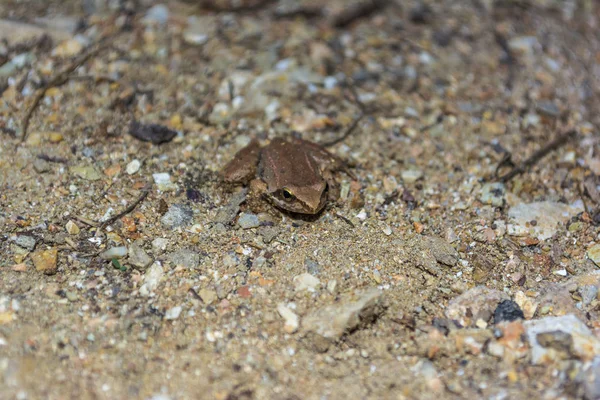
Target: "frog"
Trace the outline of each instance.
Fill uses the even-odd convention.
[[[277,208],[286,212],[308,215],[315,215],[320,213],[328,202],[337,200],[339,196],[339,186],[334,178],[337,172],[344,172],[354,180],[354,174],[347,168],[347,164],[340,158],[331,153],[319,144],[298,138],[275,138],[262,148],[258,140],[254,139],[237,153],[231,161],[224,166],[221,173],[224,181],[231,184],[249,184],[250,194],[264,198]]]

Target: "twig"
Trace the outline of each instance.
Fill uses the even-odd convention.
[[[73,215],[74,218],[83,223],[89,226],[95,227],[99,226],[99,223],[79,215]]]
[[[496,169],[495,174],[496,178],[502,182],[505,183],[509,181],[516,176],[521,174],[533,166],[549,153],[556,150],[564,145],[576,135],[576,130],[570,130],[563,134],[562,134],[552,141],[537,151],[519,165],[515,165],[510,171],[503,175],[499,175],[500,168],[505,165],[514,165],[510,153],[509,153],[501,160]]]
[[[346,217],[338,213],[333,214],[338,218],[340,219],[349,225],[353,228],[355,228],[355,225],[353,224],[351,220],[350,220]]]
[[[105,41],[101,40],[96,46],[96,47],[79,57],[75,59],[64,69],[48,81],[45,86],[37,91],[30,106],[27,110],[21,124],[23,133],[22,131],[21,143],[27,139],[28,135],[28,129],[31,118],[48,89],[62,85],[70,79],[70,75],[80,66],[99,53],[99,52],[112,45],[112,40]]]
[[[107,226],[133,211],[149,194],[151,185],[149,184],[142,189],[142,194],[130,205],[118,214],[111,217],[102,223],[99,228],[99,231],[103,230]]]
[[[51,156],[50,156],[46,154],[42,153],[36,156],[39,159],[49,162],[56,163],[60,163],[65,164],[69,161],[67,159],[59,157]]]
[[[342,28],[347,26],[359,19],[364,18],[381,9],[388,4],[388,0],[362,0],[358,4],[346,8],[333,18],[332,25],[338,28]]]
[[[321,143],[320,145],[326,147],[330,147],[339,143],[343,141],[355,130],[359,123],[363,118],[364,114],[361,113],[358,117],[354,119],[354,120],[346,130],[343,135],[342,135],[338,138],[335,139],[328,142]]]

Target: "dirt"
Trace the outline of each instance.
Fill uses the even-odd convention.
[[[592,378],[585,382],[599,353],[580,354],[561,346],[554,358],[534,364],[521,322],[505,325],[492,317],[499,301],[512,298],[528,320],[574,313],[587,326],[590,341],[600,340],[596,244],[600,239],[598,181],[600,170],[598,126],[600,43],[596,34],[600,13],[598,3],[529,1],[383,2],[342,1],[240,2],[251,7],[239,9],[223,0],[203,9],[198,2],[164,2],[140,2],[68,1],[41,6],[36,0],[0,4],[2,24],[14,24],[0,47],[0,186],[0,397],[10,399],[67,398],[214,399],[545,398],[595,398]],[[218,171],[251,139],[267,140],[292,135],[320,144],[348,136],[327,149],[347,161],[354,176],[339,175],[341,197],[316,216],[291,215],[265,204],[265,213],[256,213],[244,201],[244,189],[223,184]],[[528,208],[518,208],[524,222],[511,219],[511,207],[543,201],[548,220],[527,220]],[[46,84],[99,43],[106,45],[53,87]],[[165,140],[144,141],[130,133],[137,122]],[[530,167],[526,160],[556,138],[568,134],[570,138],[551,148]],[[324,318],[334,320],[333,338],[314,337]],[[498,177],[521,164],[527,166],[503,183]],[[364,8],[355,16],[346,10],[361,3]],[[377,302],[355,300],[367,291]],[[103,252],[123,246],[124,256]],[[39,105],[32,100],[43,90]]]

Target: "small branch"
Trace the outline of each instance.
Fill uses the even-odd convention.
[[[562,134],[552,141],[537,151],[519,165],[515,165],[510,171],[503,175],[498,174],[500,168],[505,165],[513,164],[510,154],[507,154],[497,166],[495,174],[497,179],[504,183],[509,181],[516,176],[523,173],[536,164],[544,157],[548,154],[558,149],[570,141],[576,134],[576,130],[570,130],[567,132]]]
[[[384,8],[388,4],[388,0],[363,0],[354,5],[348,7],[333,18],[332,25],[337,28],[343,28],[362,18],[367,17],[373,13]]]
[[[330,147],[339,143],[343,141],[355,130],[359,123],[363,118],[365,114],[361,114],[356,118],[354,120],[346,130],[343,135],[338,138],[335,139],[328,142],[321,143],[320,145],[324,147]]]
[[[99,230],[103,230],[107,226],[111,224],[126,215],[132,212],[149,194],[151,185],[149,184],[142,190],[142,194],[134,202],[121,212],[116,215],[111,217],[100,225]]]
[[[21,124],[22,130],[21,143],[25,142],[28,136],[28,129],[32,115],[45,95],[48,89],[65,84],[71,77],[70,75],[80,66],[95,56],[100,52],[113,44],[112,40],[101,41],[94,48],[81,56],[75,59],[65,68],[47,82],[45,86],[37,91],[33,98],[31,105],[27,110]]]

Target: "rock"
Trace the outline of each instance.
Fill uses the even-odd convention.
[[[503,206],[506,192],[504,184],[499,182],[495,182],[493,183],[487,183],[482,187],[481,192],[479,199],[484,204],[491,205],[495,207],[499,207]]]
[[[171,177],[169,173],[156,173],[152,175],[154,181],[157,186],[158,190],[165,192],[177,190],[177,185],[171,182]]]
[[[79,36],[77,38],[73,38],[66,40],[62,42],[56,47],[52,51],[52,56],[63,57],[71,57],[81,53],[84,47],[83,41],[78,39],[83,37]]]
[[[35,248],[37,241],[35,237],[29,235],[23,234],[19,234],[15,236],[14,235],[11,239],[15,242],[14,243],[21,247],[31,251]]]
[[[231,197],[229,202],[226,206],[219,209],[216,216],[214,221],[217,223],[226,224],[230,224],[236,217],[240,210],[240,205],[246,200],[247,188],[236,193]]]
[[[598,298],[598,294],[599,290],[598,286],[594,285],[584,285],[579,288],[579,292],[582,298],[583,305],[588,305]]]
[[[57,271],[57,262],[58,250],[55,248],[44,250],[39,250],[31,254],[31,258],[36,270],[42,272],[47,275],[54,275]]]
[[[152,248],[154,255],[158,255],[164,252],[166,249],[168,245],[168,239],[164,238],[155,238],[152,242]]]
[[[592,361],[589,367],[583,373],[582,382],[584,390],[584,400],[596,400],[600,399],[600,356],[596,356]]]
[[[299,327],[299,318],[297,314],[296,314],[289,308],[283,303],[278,303],[277,310],[281,317],[285,319],[284,331],[291,334],[297,331]]]
[[[347,334],[357,329],[365,327],[376,319],[385,309],[383,292],[375,288],[359,290],[344,296],[340,300],[334,304],[322,307],[312,312],[304,318],[303,327],[303,336],[307,342],[315,351],[324,352],[334,343],[341,339],[343,335]]]
[[[321,284],[319,279],[308,273],[303,273],[293,278],[293,284],[294,282],[296,292],[305,291],[309,291],[313,292],[317,290]]]
[[[553,236],[557,231],[560,224],[564,224],[573,216],[583,211],[583,207],[579,202],[572,205],[568,205],[560,203],[547,201],[541,201],[527,204],[523,203],[512,207],[508,210],[509,222],[507,229],[509,235],[516,236],[531,236],[541,240],[545,240]]]
[[[551,315],[556,316],[563,316],[569,314],[573,314],[578,318],[585,319],[585,315],[576,305],[572,298],[569,285],[565,285],[549,284],[544,290],[540,296],[536,299],[538,303],[536,313],[538,317]]]
[[[66,231],[71,235],[77,235],[80,233],[80,229],[76,223],[72,220],[70,220],[66,223],[65,227]]]
[[[82,179],[92,181],[100,180],[102,177],[101,173],[93,166],[79,165],[78,166],[74,166],[70,168],[71,173],[77,176]]]
[[[280,232],[279,228],[274,226],[260,226],[258,232],[262,237],[264,242],[267,244],[271,243],[279,234]]]
[[[168,258],[170,262],[176,266],[182,266],[188,269],[195,269],[198,267],[200,260],[200,256],[197,252],[187,249],[181,249],[171,253]]]
[[[169,10],[167,6],[163,4],[157,4],[150,8],[146,13],[143,19],[143,23],[150,24],[164,25],[168,22],[169,16]]]
[[[117,247],[113,247],[104,251],[99,255],[102,259],[106,260],[110,260],[116,258],[121,258],[125,257],[128,253],[127,247],[123,246],[119,246]]]
[[[485,317],[489,320],[500,302],[504,300],[509,300],[508,295],[503,292],[482,286],[478,286],[471,289],[450,301],[445,311],[446,318],[457,321],[464,327],[471,326],[480,318],[486,320]]]
[[[166,311],[164,316],[166,320],[173,320],[178,319],[182,311],[182,307],[180,306],[176,306]]]
[[[401,176],[402,180],[406,183],[413,183],[422,178],[424,173],[420,170],[416,169],[408,169],[410,170],[405,170],[401,172]]]
[[[160,263],[154,262],[149,269],[145,273],[142,286],[140,288],[140,294],[143,296],[148,296],[159,286],[160,282],[164,275],[164,271]]]
[[[596,266],[600,267],[600,244],[596,244],[592,246],[587,250],[587,256]]]
[[[183,204],[174,204],[169,207],[169,209],[161,218],[162,224],[171,229],[187,225],[191,222],[193,217],[193,213],[192,209],[188,206]]]
[[[243,229],[249,229],[258,227],[260,223],[258,218],[257,215],[249,213],[242,213],[239,218],[238,221],[238,225]]]
[[[530,56],[534,54],[534,49],[540,46],[538,41],[535,36],[519,36],[509,40],[508,44],[510,49],[517,54],[521,54],[526,56]]]
[[[141,166],[141,162],[137,159],[135,159],[133,160],[127,164],[126,169],[127,174],[132,175],[138,172]]]
[[[524,319],[524,315],[523,312],[517,303],[511,300],[504,300],[499,303],[494,312],[494,323],[497,324],[505,321],[510,322],[514,321],[518,319]]]
[[[307,257],[306,259],[305,257],[304,265],[308,273],[312,275],[318,275],[320,272],[319,264],[315,261]]]
[[[198,294],[204,303],[207,305],[211,304],[216,301],[217,297],[217,293],[215,291],[207,289],[201,289]]]
[[[214,33],[216,28],[215,23],[215,19],[211,17],[199,17],[193,16],[188,19],[188,24],[183,33],[183,39],[187,44],[199,46],[205,44]]]
[[[38,158],[36,158],[33,162],[33,167],[36,172],[41,173],[47,172],[50,171],[51,167],[49,162]]]
[[[527,338],[531,347],[531,362],[536,365],[548,363],[560,358],[576,358],[585,361],[590,361],[596,356],[600,354],[600,340],[596,338],[587,326],[574,315],[569,314],[558,317],[547,317],[542,319],[527,321],[524,324],[526,331]]]
[[[128,263],[137,268],[144,269],[148,267],[153,261],[153,260],[146,252],[142,247],[143,241],[139,239],[134,241],[129,248],[129,254]]]

